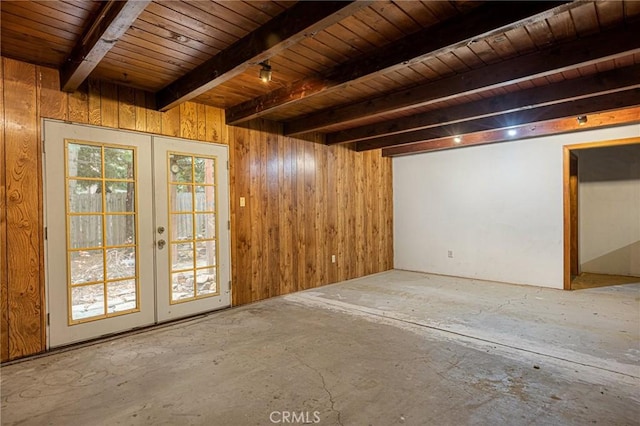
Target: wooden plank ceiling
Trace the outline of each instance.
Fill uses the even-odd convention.
[[[243,1],[15,1],[1,1],[2,56],[60,69],[62,90],[77,91],[88,76],[153,92],[158,110],[166,110],[189,100],[225,109],[228,125],[245,126],[256,117],[284,123],[285,134],[306,138],[316,132],[322,133],[327,144],[349,143],[357,150],[382,149],[386,156],[508,140],[507,128],[523,137],[580,129],[575,116],[588,115],[582,128],[640,121],[640,1],[508,2],[446,1],[339,1],[335,2]],[[264,83],[258,77],[265,60],[272,69],[272,80]]]

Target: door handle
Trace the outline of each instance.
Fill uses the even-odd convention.
[[[162,239],[157,242],[158,249],[163,249],[166,244],[166,241]]]

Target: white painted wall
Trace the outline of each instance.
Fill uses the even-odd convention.
[[[558,288],[563,288],[563,146],[567,145],[640,136],[640,124],[619,127],[422,154],[394,158],[394,264],[395,268],[466,277]],[[453,250],[453,259],[447,256],[449,250]]]
[[[634,145],[581,150],[577,151],[579,160],[579,256],[582,272],[635,276],[640,276],[640,144]]]

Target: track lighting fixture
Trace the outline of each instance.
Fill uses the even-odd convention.
[[[580,115],[582,116],[578,116],[577,119],[578,124],[582,126],[583,125],[587,123],[588,119],[586,115]]]

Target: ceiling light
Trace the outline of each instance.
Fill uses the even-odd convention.
[[[262,66],[262,67],[259,74],[261,80],[266,83],[270,81],[271,81],[272,75],[272,69],[268,61],[269,60],[266,60],[258,64]]]
[[[509,129],[507,132],[508,135],[512,137],[516,135],[517,135],[517,130],[515,129]]]
[[[453,142],[457,144],[460,143],[462,141],[461,137],[457,136],[455,137],[454,137],[453,141],[455,141]]]
[[[587,123],[588,119],[586,115],[580,115],[582,116],[578,116],[577,119],[578,124],[582,126],[583,125]]]

